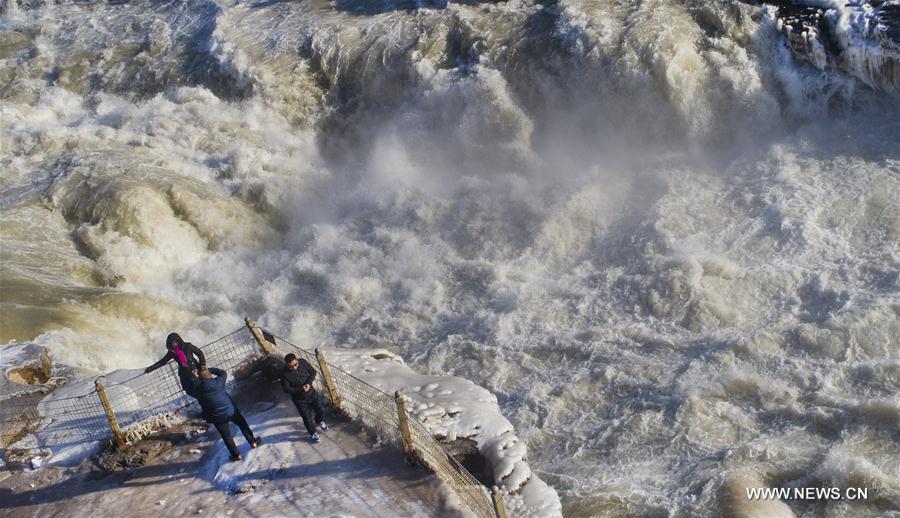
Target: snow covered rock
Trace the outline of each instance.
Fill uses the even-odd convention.
[[[48,393],[54,385],[51,380],[52,372],[52,362],[45,348],[33,343],[23,343],[4,346],[0,368],[4,372],[0,380],[0,400],[35,393]]]
[[[383,349],[369,350],[325,349],[325,354],[330,362],[360,379],[390,394],[398,391],[408,399],[407,410],[423,423],[431,434],[440,441],[449,444],[462,440],[472,441],[489,466],[496,484],[503,492],[506,505],[511,514],[526,516],[561,516],[561,505],[557,492],[534,474],[527,462],[527,447],[516,435],[512,425],[502,414],[495,395],[470,381],[459,377],[422,375],[409,368],[399,356]]]
[[[52,362],[44,347],[31,343],[4,345],[2,356],[0,383],[0,447],[5,447],[13,443],[33,429],[39,424],[37,406],[40,399],[57,388],[63,379],[52,377]]]
[[[820,69],[830,66],[841,69],[872,87],[900,95],[900,4],[896,1],[868,0],[857,2],[848,2],[833,0],[804,0],[796,2],[771,2],[777,5],[777,29],[787,38],[793,53]]]

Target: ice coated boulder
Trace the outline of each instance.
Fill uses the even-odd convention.
[[[792,52],[820,69],[831,67],[839,68],[876,89],[900,95],[900,3],[894,1],[868,0],[860,2],[840,2],[828,0],[804,0],[797,2],[771,2],[777,6],[777,28],[788,40]]]

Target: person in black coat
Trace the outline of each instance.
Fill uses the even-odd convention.
[[[256,448],[261,442],[259,438],[255,437],[246,420],[240,412],[225,389],[227,374],[224,370],[214,368],[198,370],[198,376],[192,376],[192,390],[202,409],[204,418],[217,428],[230,453],[232,462],[241,459],[232,435],[230,424],[235,422],[252,448]]]
[[[191,379],[193,370],[201,370],[206,368],[206,360],[203,351],[199,348],[188,342],[184,342],[182,338],[176,333],[172,333],[167,336],[166,343],[167,353],[158,361],[145,369],[144,373],[149,373],[163,366],[174,359],[178,365],[178,375],[183,389],[189,396],[195,396],[192,392],[193,383]]]
[[[298,358],[293,354],[287,354],[281,382],[283,390],[289,394],[302,419],[303,423],[313,442],[319,442],[320,438],[316,432],[316,424],[324,431],[328,430],[328,426],[323,420],[323,409],[321,399],[312,385],[317,373],[307,361]]]

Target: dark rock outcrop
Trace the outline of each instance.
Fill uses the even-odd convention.
[[[777,28],[785,36],[794,55],[809,62],[819,69],[832,68],[839,69],[859,79],[873,88],[900,95],[900,4],[896,1],[870,0],[831,7],[820,2],[775,0],[767,3],[777,6]]]

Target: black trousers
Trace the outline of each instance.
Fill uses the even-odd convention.
[[[311,398],[304,400],[292,399],[292,400],[300,415],[304,425],[310,435],[316,432],[316,425],[323,421],[323,408],[321,400],[317,393],[314,393]]]
[[[194,386],[193,375],[190,369],[181,367],[179,367],[178,372],[180,383],[182,388],[186,394],[192,397],[197,397],[193,390]]]
[[[228,449],[232,456],[237,456],[239,453],[234,441],[230,425],[233,422],[238,426],[248,443],[254,443],[256,440],[248,424],[242,414],[235,408],[235,413],[228,420],[217,420],[212,422],[219,432]]]

